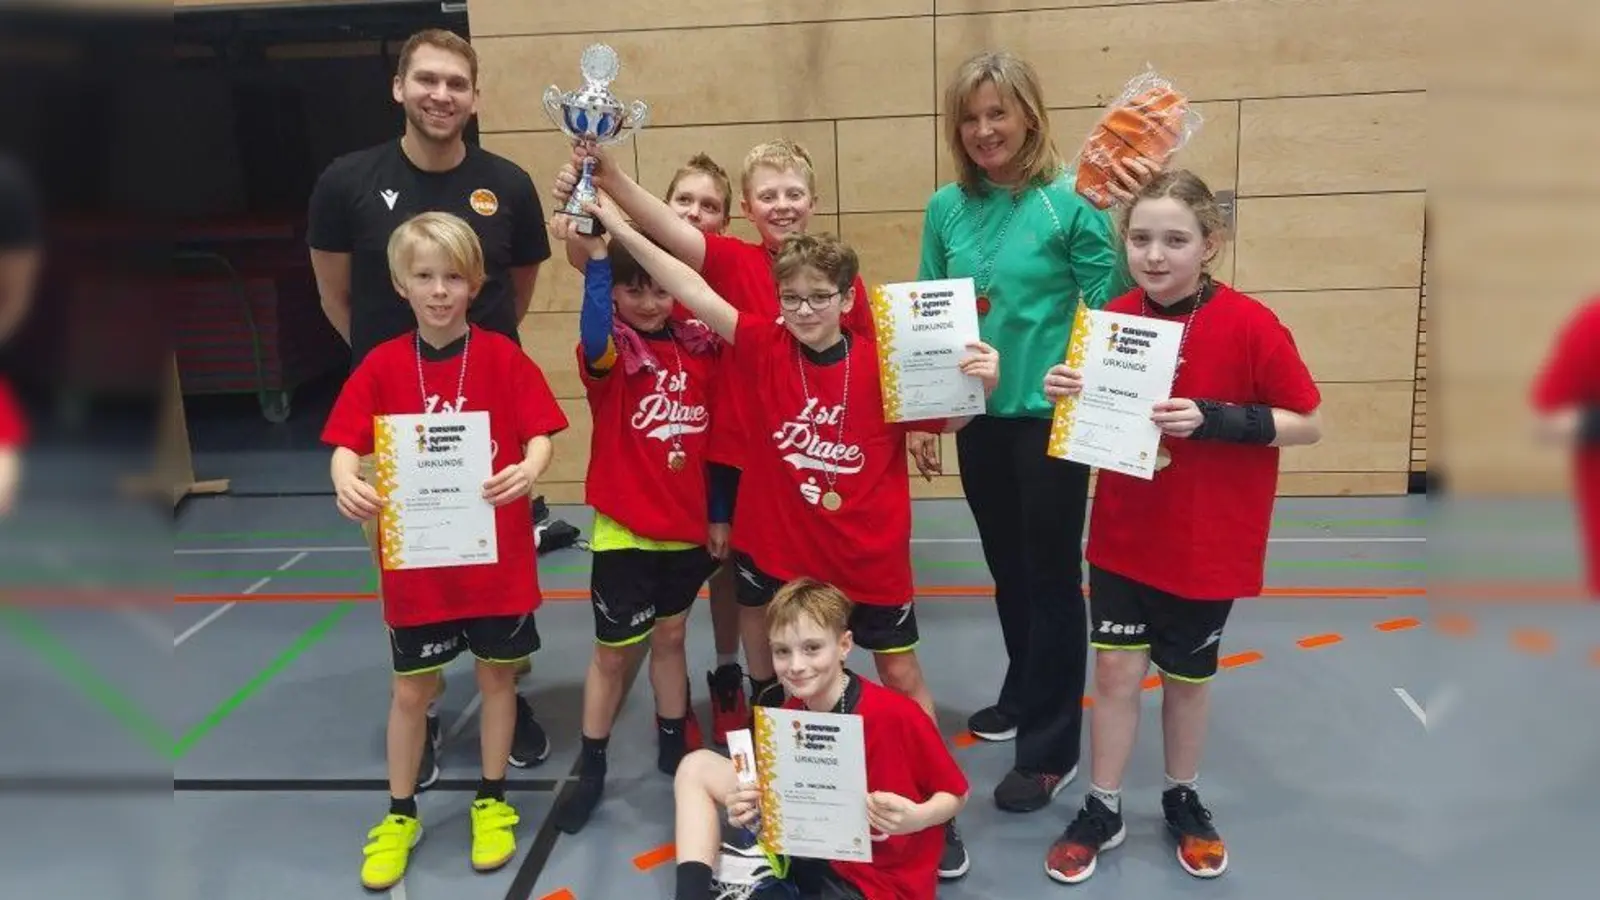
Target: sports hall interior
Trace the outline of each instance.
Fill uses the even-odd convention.
[[[389,93],[398,48],[412,31],[441,26],[469,36],[481,59],[479,115],[468,137],[528,169],[551,211],[549,188],[570,147],[539,103],[545,86],[577,87],[582,49],[604,41],[622,60],[614,92],[650,104],[649,124],[613,151],[643,185],[659,191],[688,156],[704,151],[735,174],[748,147],[777,135],[804,143],[817,165],[816,228],[840,234],[858,250],[868,284],[914,279],[925,203],[953,174],[941,112],[942,87],[959,61],[982,48],[1009,48],[1038,67],[1057,145],[1070,158],[1122,85],[1150,65],[1195,99],[1204,124],[1175,160],[1226,194],[1234,234],[1215,274],[1270,306],[1292,331],[1323,393],[1324,440],[1284,452],[1263,597],[1241,600],[1224,644],[1202,777],[1234,861],[1225,878],[1199,883],[1173,865],[1161,830],[1160,686],[1152,680],[1123,797],[1131,839],[1091,882],[1066,888],[1043,876],[1044,851],[1077,809],[1086,773],[1041,813],[1005,814],[990,799],[1012,751],[965,733],[966,717],[991,701],[1005,664],[989,579],[947,435],[941,477],[914,480],[914,560],[924,665],[945,734],[974,788],[961,821],[973,869],[938,891],[943,900],[1020,900],[1048,896],[1190,898],[1498,897],[1536,885],[1543,897],[1585,883],[1575,862],[1593,841],[1600,623],[1575,597],[1582,568],[1558,459],[1527,470],[1548,496],[1487,509],[1429,494],[1440,478],[1429,457],[1429,226],[1427,61],[1414,44],[1428,4],[1375,0],[487,0],[400,3],[305,0],[174,0],[174,106],[181,109],[178,277],[166,296],[176,350],[164,368],[158,452],[151,464],[161,514],[121,513],[96,524],[118,538],[107,571],[149,573],[157,601],[114,612],[43,608],[0,626],[0,669],[17,722],[42,722],[2,741],[0,782],[54,787],[13,794],[11,822],[27,821],[0,848],[0,895],[252,900],[358,898],[361,837],[386,800],[384,726],[390,680],[372,564],[356,527],[335,511],[320,428],[347,370],[348,352],[322,316],[305,246],[305,197],[332,157],[398,135],[403,120]],[[464,664],[453,669],[443,704],[443,781],[420,798],[431,832],[393,896],[402,900],[671,900],[672,784],[654,768],[650,682],[632,679],[615,729],[607,799],[583,834],[559,835],[547,820],[556,797],[574,779],[583,678],[592,642],[587,553],[581,544],[540,556],[542,643],[527,690],[554,746],[543,765],[510,774],[521,821],[517,859],[495,875],[475,875],[466,863],[467,809],[478,778],[474,685]],[[536,493],[586,537],[593,513],[582,504],[590,422],[573,356],[583,284],[556,242],[519,333],[571,422]],[[690,620],[689,669],[703,718],[711,623],[701,603]],[[101,821],[100,866],[80,870],[68,833],[83,816]],[[93,304],[62,277],[44,287],[56,325]],[[1443,554],[1484,596],[1441,596],[1433,580]],[[53,381],[72,381],[88,345],[48,348]],[[1548,335],[1571,308],[1553,304],[1525,310],[1524,326]],[[20,548],[30,539],[25,497],[5,542]],[[1459,512],[1443,541],[1430,525],[1442,502]],[[1532,347],[1508,362],[1515,381],[1538,361]],[[37,468],[71,478],[58,457]]]

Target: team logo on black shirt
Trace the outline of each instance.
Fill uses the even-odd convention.
[[[472,192],[469,202],[473,210],[483,216],[492,216],[498,211],[498,200],[496,196],[490,189],[481,188]]]

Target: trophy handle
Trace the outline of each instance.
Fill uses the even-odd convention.
[[[555,125],[565,131],[565,117],[563,111],[563,105],[564,93],[554,85],[546,87],[543,96],[543,105],[547,114]]]
[[[622,133],[618,135],[619,139],[633,135],[649,121],[649,107],[643,100],[635,100],[628,106]]]

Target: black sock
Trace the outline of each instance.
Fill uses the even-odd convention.
[[[607,749],[610,737],[598,738],[591,738],[584,735],[581,739],[580,767],[579,774],[585,777],[604,777],[607,770]]]
[[[415,797],[399,798],[391,796],[390,815],[401,815],[413,818],[418,816],[417,803]]]
[[[685,862],[678,864],[676,871],[676,888],[674,900],[710,900],[711,896],[712,868],[704,863],[696,862]]]
[[[480,800],[489,799],[505,802],[505,795],[506,781],[503,777],[499,779],[490,779],[485,777],[480,780],[480,785],[476,799]]]
[[[658,716],[658,729],[665,735],[669,735],[676,738],[684,738],[687,717],[669,718]]]

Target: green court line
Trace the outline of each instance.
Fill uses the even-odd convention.
[[[202,739],[224,721],[245,702],[279,674],[319,642],[346,616],[357,606],[347,601],[338,605],[309,629],[293,644],[203,720],[191,728],[172,748],[173,759],[181,759]]]
[[[359,604],[347,602],[335,606],[249,681],[180,738],[174,740],[163,726],[81,660],[42,625],[16,608],[0,607],[0,624],[8,628],[78,689],[98,703],[161,756],[178,761],[250,698],[319,642]]]
[[[1427,571],[1430,565],[1424,560],[1401,560],[1387,561],[1365,560],[1286,560],[1282,561],[1269,561],[1266,566],[1270,569],[1337,569],[1403,571]],[[983,569],[987,564],[981,560],[958,560],[916,559],[914,565],[919,568],[936,569]]]

